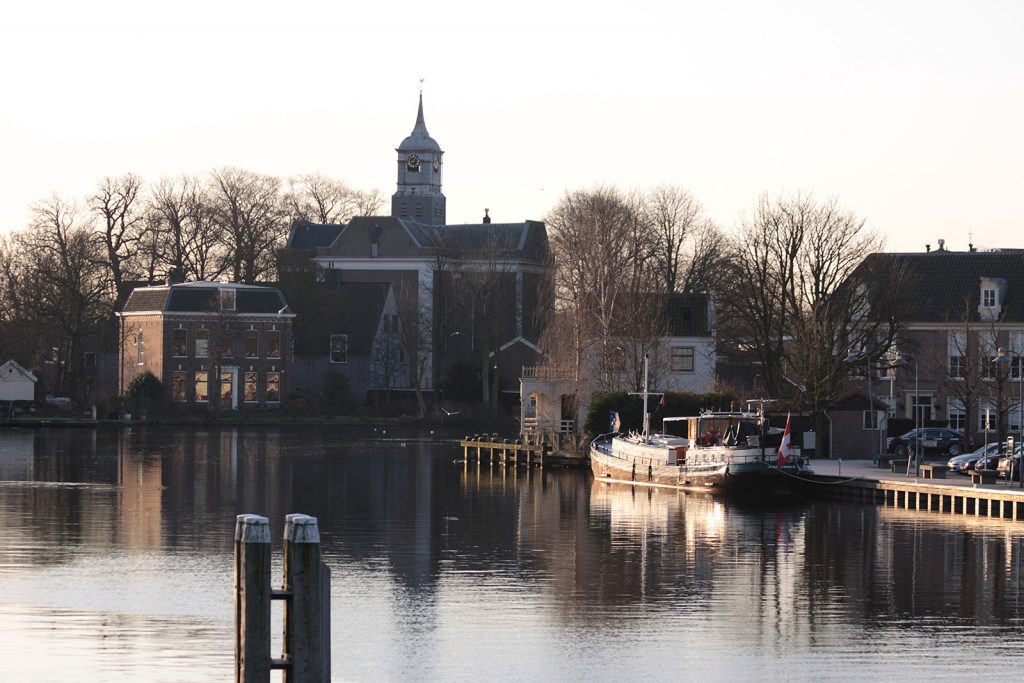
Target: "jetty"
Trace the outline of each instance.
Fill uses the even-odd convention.
[[[912,468],[908,475],[905,464],[885,469],[865,460],[813,460],[812,465],[825,493],[831,492],[830,497],[879,503],[896,508],[931,512],[950,515],[966,515],[1024,521],[1024,491],[1019,481],[999,480],[992,471],[984,471],[967,476],[945,471],[945,463],[921,464],[921,476],[916,476]]]
[[[585,449],[580,449],[579,453],[555,449],[549,443],[536,443],[524,442],[520,439],[501,438],[498,434],[464,436],[460,442],[463,452],[463,458],[467,464],[474,459],[477,463],[488,462],[493,465],[539,467],[559,466],[582,467],[589,465]]]

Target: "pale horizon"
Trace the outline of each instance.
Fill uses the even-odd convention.
[[[691,192],[720,227],[731,231],[760,194],[810,192],[820,199],[833,196],[885,238],[888,251],[920,251],[944,238],[948,249],[1024,247],[1019,237],[1024,211],[1015,194],[1023,182],[1024,8],[1010,2],[930,3],[923,12],[913,3],[865,3],[835,8],[812,2],[691,4],[630,3],[628,13],[609,5],[528,2],[498,8],[458,3],[395,3],[376,8],[299,2],[281,10],[268,3],[178,3],[171,14],[126,2],[56,3],[11,7],[0,31],[4,102],[0,117],[0,231],[24,228],[32,203],[55,192],[81,202],[103,177],[135,172],[148,181],[230,165],[280,176],[316,171],[389,197],[395,188],[396,148],[413,127],[421,77],[427,128],[444,150],[449,223],[479,223],[486,206],[496,223],[543,218],[565,192],[605,184],[628,190],[673,183]]]

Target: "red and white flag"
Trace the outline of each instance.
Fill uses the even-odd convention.
[[[788,461],[790,456],[791,426],[790,421],[790,414],[787,414],[787,420],[784,432],[780,446],[778,450],[777,464],[777,468],[781,469]]]

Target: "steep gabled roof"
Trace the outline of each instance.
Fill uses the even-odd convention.
[[[315,224],[297,220],[291,227],[287,241],[287,247],[298,250],[314,250],[321,248],[329,247],[345,229],[345,225],[327,224]]]
[[[924,253],[877,253],[868,255],[854,273],[854,278],[865,272],[893,272],[892,269],[878,268],[882,265],[895,265],[904,275],[904,296],[912,303],[913,319],[908,322],[925,323],[938,323],[963,321],[966,314],[971,321],[979,321],[980,282],[982,278],[1001,278],[1007,281],[1006,297],[1002,303],[1001,321],[1024,322],[1024,250],[1002,250],[986,252],[959,252],[938,250]],[[892,283],[877,283],[883,288]]]
[[[332,334],[348,334],[348,353],[354,356],[369,356],[390,289],[389,283],[340,282],[336,289],[318,289],[312,299],[295,302],[300,311],[296,323],[296,353],[305,356],[327,354],[329,347],[329,339]]]

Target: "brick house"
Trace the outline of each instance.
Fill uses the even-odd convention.
[[[1024,250],[1009,249],[959,252],[945,250],[940,242],[940,249],[917,253],[880,253],[868,255],[861,267],[874,267],[870,261],[885,259],[896,265],[901,281],[898,285],[915,306],[896,347],[873,364],[871,377],[872,395],[887,406],[876,418],[880,430],[886,430],[887,417],[899,426],[890,431],[901,432],[917,418],[927,426],[944,426],[963,431],[974,444],[995,440],[1000,433],[1020,436],[1024,375],[1021,371],[1024,354]],[[866,364],[849,384],[867,395]],[[871,431],[872,418],[866,406],[860,423],[865,431]],[[898,354],[910,361],[904,367],[890,367]],[[893,283],[878,283],[883,287],[893,287]]]
[[[253,410],[277,408],[288,394],[290,382],[293,315],[280,291],[273,287],[213,282],[195,282],[180,284],[139,287],[133,290],[120,312],[118,392],[122,395],[135,377],[149,371],[164,383],[166,400],[172,405],[186,409],[221,410]]]

